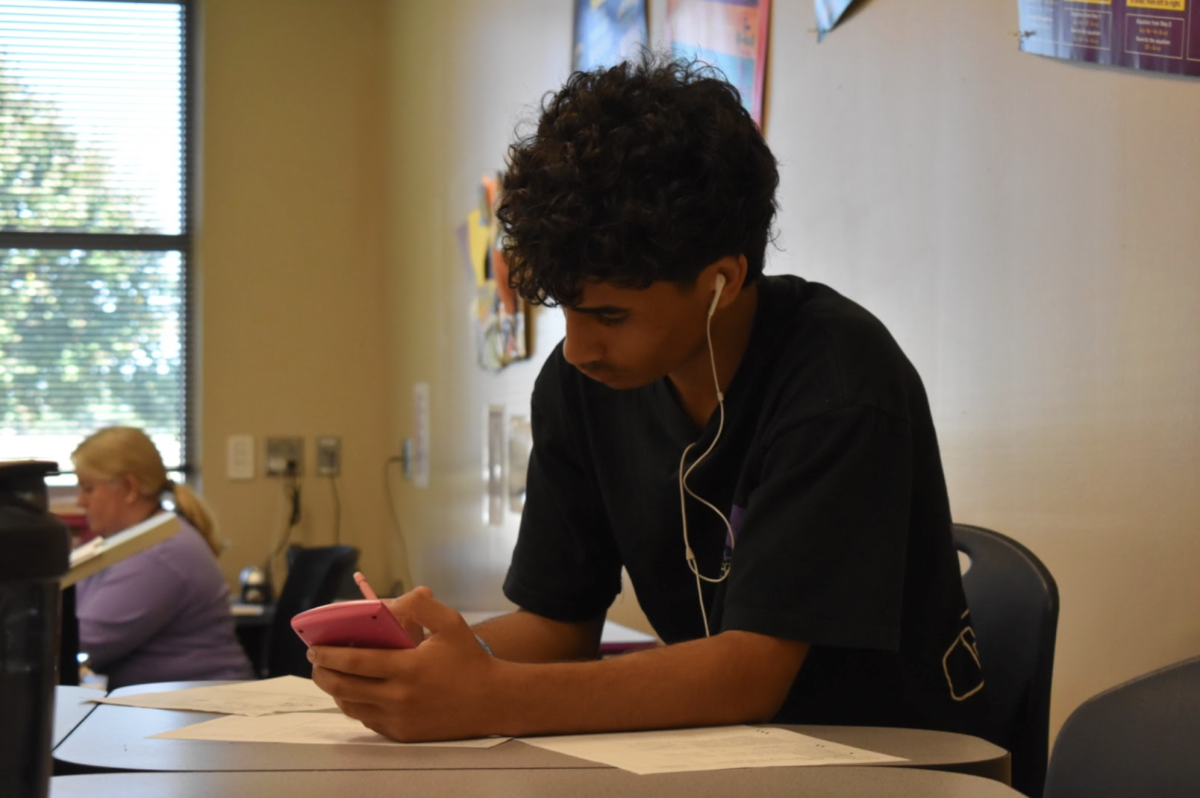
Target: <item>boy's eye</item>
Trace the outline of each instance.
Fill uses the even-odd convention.
[[[600,324],[611,327],[612,326],[616,326],[626,321],[627,317],[624,313],[619,315],[600,315],[596,317]]]

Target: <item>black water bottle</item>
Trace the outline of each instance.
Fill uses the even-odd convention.
[[[58,658],[61,603],[60,583],[69,566],[70,535],[66,525],[49,513],[45,476],[58,470],[55,463],[35,461],[0,461],[0,796],[7,798],[46,798],[51,774],[51,751]]]

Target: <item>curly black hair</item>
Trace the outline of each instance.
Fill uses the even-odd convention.
[[[685,288],[693,284],[703,268],[725,256],[745,255],[749,266],[747,283],[760,276],[776,210],[777,164],[756,123],[742,105],[739,93],[717,70],[698,61],[685,62],[647,51],[637,60],[571,76],[561,90],[544,96],[535,133],[510,145],[498,213],[512,288],[535,305],[577,305],[584,283],[594,280],[628,288],[644,288],[657,281],[671,281]]]

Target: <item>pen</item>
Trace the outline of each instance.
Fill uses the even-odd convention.
[[[355,581],[365,598],[369,600],[378,600],[378,597],[373,590],[362,573],[357,570],[353,576]]]

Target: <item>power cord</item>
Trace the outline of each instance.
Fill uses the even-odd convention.
[[[301,494],[300,481],[296,471],[296,465],[295,461],[288,461],[282,486],[283,490],[283,502],[281,506],[281,511],[287,509],[287,522],[280,535],[278,544],[272,547],[264,570],[267,582],[274,589],[274,575],[276,563],[280,555],[286,548],[291,538],[293,529],[298,525],[301,517]]]
[[[334,545],[340,545],[340,525],[341,515],[340,498],[335,475],[328,478],[331,487],[334,510],[333,537]]]

